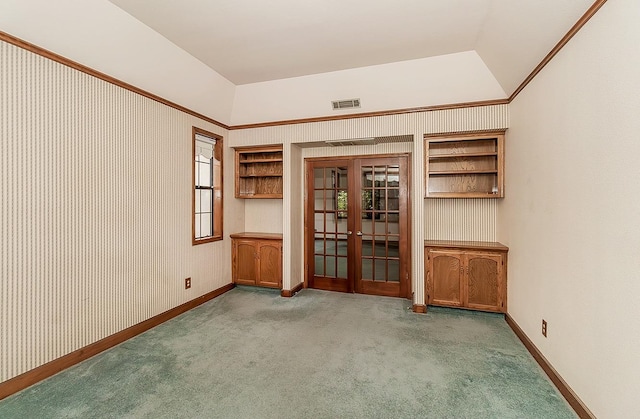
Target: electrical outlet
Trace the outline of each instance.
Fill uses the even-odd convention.
[[[187,289],[191,288],[191,279],[190,277],[185,279],[185,289]]]
[[[545,337],[547,337],[547,324],[546,320],[543,319],[542,322],[542,335]]]

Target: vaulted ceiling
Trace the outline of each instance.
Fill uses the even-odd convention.
[[[109,0],[117,5],[237,85],[315,74],[475,50],[509,96],[592,4],[594,0],[398,0],[317,0],[313,1],[285,0],[260,1],[254,0]]]

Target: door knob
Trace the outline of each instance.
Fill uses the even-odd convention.
[[[364,234],[360,231],[357,231],[356,234],[357,236],[361,236]]]
[[[352,235],[352,231],[348,230],[350,231],[347,231],[347,235],[350,235],[348,236]]]

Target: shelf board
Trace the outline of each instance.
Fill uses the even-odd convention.
[[[241,164],[245,164],[264,163],[272,163],[283,162],[283,158],[280,158],[276,159],[258,159],[240,160],[239,163]]]
[[[497,193],[489,192],[479,192],[430,192],[425,195],[425,198],[502,198],[503,196]]]
[[[498,156],[498,152],[487,152],[483,153],[465,153],[443,154],[429,155],[429,160],[443,159],[466,158],[494,157]]]
[[[454,171],[430,171],[428,176],[435,176],[456,175],[464,175],[487,174],[496,174],[499,172],[496,170],[458,170]]]
[[[243,199],[282,199],[282,194],[280,193],[273,193],[265,194],[259,193],[255,193],[253,194],[240,194],[236,196],[236,198]]]
[[[239,175],[239,178],[257,178],[276,177],[282,177],[282,174],[261,174],[259,175]]]

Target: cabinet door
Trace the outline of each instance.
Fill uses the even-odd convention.
[[[259,245],[259,272],[257,285],[280,288],[282,275],[281,269],[282,263],[282,259],[280,243],[270,242],[264,242]]]
[[[428,295],[429,293],[428,304],[451,306],[461,306],[463,301],[462,291],[463,281],[463,267],[462,262],[463,256],[462,252],[429,250]]]
[[[256,243],[252,241],[237,240],[234,244],[234,282],[238,284],[251,285],[256,285],[258,271],[257,268],[257,250]]]
[[[503,257],[499,254],[467,253],[466,258],[467,273],[466,280],[467,281],[465,302],[467,307],[483,310],[498,311],[503,311],[503,284],[502,269]]]

